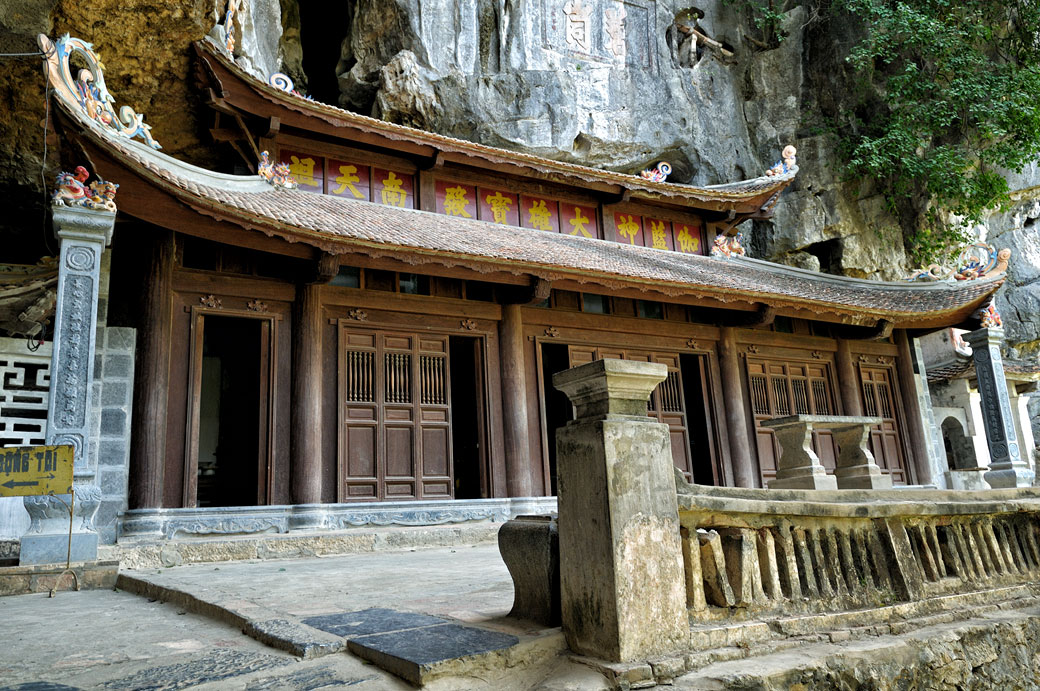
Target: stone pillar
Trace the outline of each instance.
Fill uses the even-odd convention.
[[[525,376],[521,304],[503,304],[502,317],[499,328],[503,421],[503,431],[508,497],[532,496],[532,486]]]
[[[828,475],[819,458],[812,448],[813,423],[818,419],[814,416],[795,415],[786,417],[764,420],[761,426],[772,428],[781,449],[781,453],[777,463],[776,477],[767,484],[770,489],[807,489],[830,490],[837,489],[837,482],[834,476]]]
[[[720,365],[731,460],[733,467],[734,484],[739,487],[754,487],[758,486],[756,468],[748,435],[749,425],[745,410],[740,358],[737,352],[736,335],[735,328],[725,327],[721,329],[720,354]]]
[[[667,377],[667,368],[661,364],[607,359],[596,361],[553,375],[553,385],[568,395],[576,409],[576,419],[557,431],[557,452],[561,601],[563,628],[569,647],[578,653],[612,661],[646,660],[687,646],[689,629],[675,482],[668,427],[647,417],[647,401],[654,388]]]
[[[321,503],[322,456],[321,449],[322,425],[322,349],[320,285],[308,284],[299,287],[297,296],[293,345],[293,370],[291,422],[292,426],[291,489],[292,503],[297,504]]]
[[[71,561],[92,561],[97,559],[98,535],[92,522],[103,495],[95,482],[96,470],[87,460],[90,437],[97,308],[102,253],[111,240],[115,213],[55,205],[52,210],[54,227],[60,241],[58,293],[55,318],[46,441],[48,445],[68,444],[74,447],[74,474],[75,506],[71,552]],[[23,499],[32,524],[21,540],[20,564],[56,563],[65,561],[68,548],[69,516],[65,505],[58,497],[33,496]],[[66,495],[60,498],[69,503],[71,497]]]
[[[1004,339],[1003,330],[995,328],[982,328],[962,335],[964,339],[972,348],[974,362],[985,423],[986,436],[991,458],[990,471],[985,474],[985,480],[994,488],[1032,486],[1034,473],[1022,456],[1010,403],[1000,350],[1000,346]]]

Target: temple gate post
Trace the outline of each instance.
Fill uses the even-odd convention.
[[[308,283],[298,287],[295,309],[295,326],[293,336],[293,370],[291,424],[292,428],[291,459],[291,497],[294,504],[321,503],[322,458],[321,447],[322,425],[322,344],[320,284]]]
[[[971,346],[985,423],[986,437],[991,459],[990,470],[983,476],[992,488],[1005,488],[1031,486],[1034,479],[1034,472],[1022,456],[1010,402],[1000,349],[1004,336],[1002,328],[979,328],[964,334],[963,339]]]
[[[507,492],[509,497],[532,496],[532,486],[528,423],[523,341],[522,304],[502,304],[502,319],[499,324],[499,335],[503,420],[503,434],[507,482]]]
[[[169,231],[159,231],[152,247],[150,265],[141,302],[142,317],[137,339],[138,365],[135,369],[134,398],[133,408],[136,424],[131,437],[129,509],[162,507],[166,450],[166,438],[170,356],[170,346],[172,338],[172,297],[171,288],[175,259],[175,235]]]
[[[850,344],[846,339],[837,339],[836,363],[839,390],[845,416],[863,416],[863,408],[860,396],[860,387],[858,374],[852,359]]]
[[[720,353],[721,377],[724,396],[724,404],[733,472],[734,484],[739,487],[757,487],[755,466],[748,435],[749,427],[745,411],[740,359],[737,350],[735,328],[725,327],[721,330]]]
[[[71,445],[74,449],[74,484],[75,498],[70,552],[69,539],[70,519],[66,506],[72,497],[30,496],[23,499],[31,521],[29,531],[21,538],[20,564],[59,563],[68,557],[74,562],[97,560],[98,535],[92,523],[103,494],[95,481],[97,469],[91,466],[88,453],[90,439],[95,341],[102,252],[111,241],[115,218],[115,212],[54,205],[52,209],[54,230],[60,239],[59,274],[50,380],[46,441],[47,445]]]
[[[558,523],[562,626],[570,649],[579,653],[619,662],[650,658],[682,648],[688,643],[689,627],[675,480],[668,426],[652,420],[646,415],[647,400],[654,389],[668,374],[664,364],[607,359],[596,361],[553,375],[553,386],[567,394],[576,408],[575,419],[557,431]]]

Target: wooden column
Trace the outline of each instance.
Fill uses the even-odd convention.
[[[171,285],[175,262],[174,234],[169,231],[156,231],[156,239],[152,248],[149,271],[145,281],[141,307],[142,317],[137,333],[137,364],[135,368],[133,430],[131,437],[129,508],[158,508],[162,507],[166,445],[167,411],[172,330],[172,296]]]
[[[928,461],[929,457],[928,450],[929,438],[924,428],[922,412],[916,387],[914,383],[915,372],[907,334],[904,329],[894,331],[894,339],[899,351],[896,363],[897,376],[899,380],[899,387],[904,404],[905,422],[909,438],[909,443],[914,471],[914,482],[919,484],[932,482]],[[920,376],[924,376],[923,371]]]
[[[524,373],[523,327],[520,304],[503,304],[499,333],[502,393],[503,430],[508,496],[531,496],[532,490],[531,468],[528,435],[527,400]]]
[[[291,497],[294,504],[320,503],[321,499],[322,455],[321,449],[322,423],[321,401],[322,397],[322,348],[320,284],[306,284],[298,287],[294,313],[292,399],[291,408],[292,443],[291,448]]]
[[[735,328],[724,326],[721,330],[720,353],[720,362],[725,412],[729,439],[730,455],[733,466],[733,476],[736,487],[755,487],[759,484],[756,479],[756,470],[749,439],[749,423],[745,410],[745,399],[742,381],[741,364],[737,349]]]
[[[852,359],[850,345],[846,339],[837,339],[837,346],[836,361],[838,385],[845,416],[863,416],[863,410],[862,401],[860,395],[860,384],[858,374]]]

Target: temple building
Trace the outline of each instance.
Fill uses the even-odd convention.
[[[93,454],[76,473],[101,488],[96,526],[104,541],[137,534],[187,535],[337,527],[372,522],[413,524],[505,516],[532,504],[545,510],[556,490],[555,432],[574,415],[568,398],[552,386],[552,374],[604,357],[666,364],[669,374],[650,399],[648,413],[670,428],[672,459],[688,480],[702,485],[765,487],[776,477],[781,443],[769,421],[796,415],[870,418],[869,448],[879,469],[895,485],[946,485],[947,463],[931,406],[918,337],[952,327],[975,331],[1004,278],[990,265],[969,280],[885,283],[812,272],[743,257],[740,224],[769,217],[798,172],[792,146],[762,178],[704,187],[667,182],[667,164],[632,176],[477,144],[370,118],[302,97],[280,76],[266,83],[245,72],[212,40],[195,44],[204,102],[212,110],[214,146],[232,146],[250,175],[205,170],[166,156],[140,116],[114,112],[98,59],[88,44],[67,37],[55,43],[46,71],[56,97],[55,121],[67,169],[81,164],[93,179],[119,184],[114,198],[98,192],[88,214],[114,214],[114,233],[99,265],[102,303],[92,405],[96,436],[80,452]],[[810,444],[824,467],[833,471],[839,451],[830,428],[813,426]],[[62,211],[66,231],[82,222]],[[70,56],[88,67],[74,78]]]

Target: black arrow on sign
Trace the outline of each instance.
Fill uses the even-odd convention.
[[[25,481],[17,482],[10,480],[2,485],[2,486],[12,490],[14,487],[31,486],[39,485],[39,481]]]

